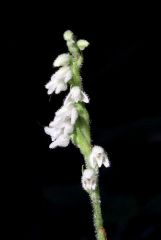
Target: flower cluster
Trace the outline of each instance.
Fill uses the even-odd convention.
[[[51,123],[50,121],[49,127],[45,127],[45,132],[49,135],[51,136],[52,142],[49,147],[52,148],[54,148],[58,146],[61,147],[67,147],[70,141],[70,135],[73,131],[74,125],[78,117],[78,114],[74,106],[74,104],[70,103],[71,104],[64,105],[55,113],[55,117],[53,121]]]
[[[79,117],[81,117],[76,106],[80,102],[89,103],[89,99],[86,93],[82,91],[82,87],[80,75],[79,70],[81,66],[82,62],[82,54],[79,53],[84,50],[89,44],[86,40],[81,39],[76,42],[73,33],[70,31],[66,31],[64,34],[64,38],[66,41],[69,51],[69,53],[64,53],[58,56],[55,60],[53,64],[54,67],[59,67],[59,69],[52,75],[50,80],[45,86],[49,95],[53,93],[58,94],[63,91],[67,91],[68,85],[70,85],[70,90],[64,100],[63,105],[55,114],[54,120],[50,122],[49,126],[44,128],[46,134],[50,135],[52,142],[49,146],[49,148],[64,147],[68,146],[70,142],[71,136],[73,133]],[[83,188],[87,191],[95,190],[97,186],[98,168],[102,166],[109,167],[110,165],[107,154],[102,147],[98,146],[94,146],[87,160],[88,162],[88,167],[83,172],[82,180],[82,184]],[[90,129],[84,128],[83,130],[83,125],[78,127],[81,128],[79,132],[87,131]],[[88,125],[88,123],[84,123],[86,128]],[[81,141],[84,141],[84,137],[83,139],[81,135]],[[84,107],[83,103],[82,105],[83,109]],[[74,68],[77,67],[77,70]],[[77,76],[74,75],[77,73]]]
[[[68,146],[70,139],[72,133],[73,133],[76,122],[79,114],[78,113],[75,104],[81,102],[88,103],[89,99],[87,95],[82,90],[80,86],[75,85],[72,83],[70,90],[64,101],[63,105],[55,114],[54,120],[50,122],[49,126],[44,128],[46,134],[50,135],[52,142],[49,146],[49,148],[64,147]],[[70,31],[66,31],[64,34],[64,38],[67,42],[67,46],[72,50],[68,53],[64,53],[58,56],[54,61],[53,66],[60,68],[52,75],[50,80],[45,86],[49,95],[53,93],[58,94],[63,91],[66,91],[70,82],[72,78],[72,62],[76,60],[73,56],[73,48],[80,56],[79,51],[83,50],[88,46],[88,42],[86,40],[82,40],[78,41],[78,45],[73,38],[73,33]]]

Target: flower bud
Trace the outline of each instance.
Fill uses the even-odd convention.
[[[81,39],[77,41],[77,45],[80,50],[82,51],[87,47],[89,46],[89,42],[85,40]]]
[[[68,30],[66,31],[65,31],[63,36],[64,38],[64,40],[69,41],[73,39],[73,32],[69,30]]]

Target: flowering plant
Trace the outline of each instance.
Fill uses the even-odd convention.
[[[97,240],[105,240],[107,239],[105,230],[103,226],[103,222],[100,203],[100,196],[98,180],[99,172],[99,168],[103,165],[108,168],[110,164],[107,154],[103,148],[95,145],[93,146],[91,142],[90,129],[90,121],[88,112],[85,105],[89,103],[89,96],[84,92],[80,72],[83,62],[83,51],[89,45],[88,41],[82,39],[77,41],[73,33],[69,30],[64,33],[64,40],[66,41],[69,53],[64,53],[58,56],[53,63],[54,67],[60,67],[52,76],[49,82],[45,86],[49,95],[53,93],[58,94],[63,91],[65,91],[69,88],[69,92],[64,100],[63,105],[55,114],[54,120],[50,122],[49,126],[44,129],[47,134],[50,135],[52,141],[48,148],[53,149],[57,147],[67,147],[71,141],[79,149],[83,156],[85,161],[85,168],[83,171],[81,180],[82,186],[89,195],[93,210],[93,218]]]

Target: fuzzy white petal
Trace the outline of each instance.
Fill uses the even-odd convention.
[[[48,89],[53,86],[54,82],[53,80],[50,80],[45,86],[46,89]]]
[[[78,117],[78,113],[76,109],[73,109],[71,113],[71,124],[75,124],[76,121]]]
[[[58,84],[56,88],[55,93],[58,94],[62,91],[66,91],[67,89],[67,84],[59,83],[61,84]]]
[[[50,128],[49,127],[45,127],[44,130],[46,134],[50,135]]]
[[[60,137],[50,144],[49,147],[50,148],[52,149],[58,147],[67,147],[69,145],[70,139],[68,137],[64,136],[60,136]]]
[[[52,126],[57,128],[61,128],[62,124],[62,123],[64,120],[65,119],[60,116],[55,116],[53,123],[52,121]]]
[[[72,77],[72,73],[70,69],[69,69],[67,73],[66,74],[65,78],[64,79],[65,84],[66,83],[71,80]]]
[[[51,136],[53,142],[53,139],[57,138],[61,133],[61,129],[48,127],[45,127],[44,129],[45,133]]]
[[[64,66],[60,68],[58,68],[60,69],[56,71],[55,74],[52,75],[51,79],[45,86],[46,89],[48,89],[48,94],[52,94],[55,91],[56,94],[60,93],[61,91],[65,91],[67,88],[67,83],[71,78],[72,76],[71,71],[69,66]]]
[[[47,92],[48,95],[52,94],[54,91],[53,89],[49,89]]]
[[[55,60],[53,64],[55,66],[53,67],[58,67],[68,65],[69,63],[69,61],[70,57],[68,53],[63,53],[65,54],[60,54]]]
[[[55,125],[55,120],[54,122],[55,119],[49,123],[49,127],[54,127]]]
[[[58,110],[56,111],[55,115],[59,117],[60,117],[66,113],[67,109],[63,106]]]
[[[64,77],[69,70],[70,70],[69,66],[64,66],[60,68],[55,72],[56,73],[52,76],[58,79],[64,78]]]
[[[44,128],[45,133],[51,136],[53,136],[55,131],[55,128],[47,127]]]

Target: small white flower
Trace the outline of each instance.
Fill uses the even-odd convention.
[[[60,93],[61,91],[65,91],[67,88],[67,82],[72,78],[72,74],[69,66],[64,66],[62,67],[52,75],[51,79],[45,86],[47,90],[48,88],[48,94],[52,94],[55,91],[56,94]]]
[[[61,118],[61,121],[68,120],[70,120],[72,125],[74,125],[78,117],[78,113],[73,103],[67,103],[69,104],[64,104],[62,108],[61,108],[55,113],[56,117]]]
[[[92,168],[95,168],[96,166],[101,167],[102,165],[102,163],[105,167],[109,167],[110,165],[110,163],[107,155],[103,148],[99,146],[94,146],[92,149],[92,151],[89,158],[89,161]]]
[[[81,178],[83,188],[87,191],[91,190],[95,190],[96,189],[97,181],[97,177],[93,169],[85,169],[83,173],[82,180]]]
[[[69,30],[68,30],[66,31],[65,31],[63,36],[64,38],[64,40],[69,41],[73,39],[73,32]]]
[[[89,103],[89,99],[86,93],[83,92],[80,88],[81,87],[75,86],[73,87],[72,87],[64,102],[64,104],[67,104],[71,102],[76,103],[80,101],[81,102]]]
[[[82,52],[86,47],[90,46],[89,45],[89,42],[86,40],[81,39],[77,41],[77,45]]]
[[[68,53],[63,53],[65,54],[60,54],[55,60],[53,64],[54,68],[55,67],[65,66],[69,64],[70,56]]]

